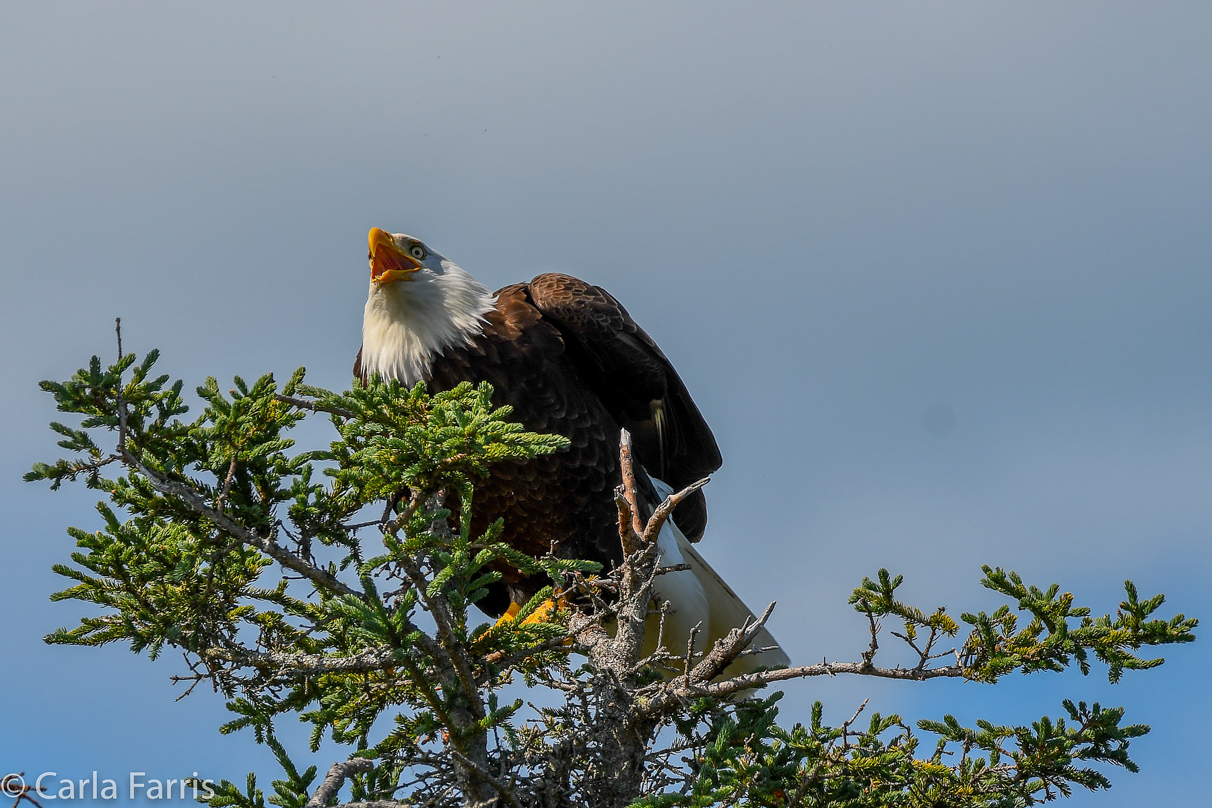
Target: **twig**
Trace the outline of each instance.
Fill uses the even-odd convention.
[[[41,804],[34,798],[28,794],[36,789],[24,783],[24,771],[16,773],[5,775],[0,782],[0,791],[6,796],[12,796],[15,791],[15,800],[12,808],[16,808],[22,800],[27,800],[39,808],[42,808]],[[22,784],[14,788],[14,780]]]
[[[881,624],[876,620],[872,611],[867,610],[866,615],[869,621],[869,627],[871,638],[868,650],[860,654],[867,665],[871,665],[874,658],[878,651],[878,634],[881,629]]]
[[[625,555],[630,555],[635,551],[634,547],[628,549],[625,536],[633,535],[637,538],[643,537],[645,531],[638,512],[636,493],[636,482],[634,472],[632,446],[632,439],[628,430],[622,428],[620,436],[620,466],[623,497],[629,507],[630,525],[623,524],[624,514],[620,508],[620,537],[624,539],[624,545]]]
[[[687,645],[683,677],[684,687],[689,688],[690,686],[691,669],[693,664],[694,654],[694,646],[697,635],[700,630],[701,622],[691,628]]]
[[[355,532],[358,530],[368,527],[382,525],[386,520],[383,518],[373,520],[345,525],[344,528],[347,532]]]
[[[655,541],[668,518],[679,504],[692,494],[702,488],[710,482],[710,477],[706,477],[695,482],[680,491],[671,494],[663,500],[653,513],[644,529],[642,536],[645,542],[651,542]]]
[[[851,718],[844,722],[841,727],[842,731],[843,749],[849,748],[848,738],[849,730],[850,725],[856,720],[863,711],[869,702],[869,698],[866,698],[859,706]]]
[[[302,409],[314,412],[322,412],[353,420],[356,416],[354,412],[344,409],[344,408],[324,406],[315,402],[300,398],[281,394],[276,394],[275,399],[279,401],[296,407]]]
[[[227,499],[229,495],[237,465],[237,456],[234,451],[222,487],[221,492],[216,504],[216,509],[220,512],[224,511]]]
[[[198,683],[208,678],[206,674],[196,673],[190,676],[172,675],[169,680],[176,684],[182,682],[190,682],[189,687],[173,701],[178,702],[189,696],[196,687]]]
[[[667,688],[648,705],[648,711],[652,713],[665,709],[672,700],[700,696],[725,696],[741,691],[781,681],[826,675],[849,674],[862,675],[899,680],[922,681],[938,678],[964,678],[968,672],[961,664],[919,671],[907,668],[880,668],[865,662],[823,662],[815,665],[787,668],[743,674],[723,681],[694,685],[688,688],[678,687]]]
[[[691,680],[696,683],[710,681],[717,676],[748,647],[764,627],[775,607],[775,603],[770,603],[757,620],[739,628],[732,629],[726,637],[718,641],[691,673]]]

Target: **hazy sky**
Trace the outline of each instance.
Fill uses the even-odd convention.
[[[981,563],[1009,566],[1041,586],[1056,580],[1099,613],[1116,608],[1125,577],[1169,596],[1165,610],[1212,618],[1207,583],[1212,525],[1212,7],[1205,3],[704,4],[61,4],[8,2],[0,14],[0,313],[3,425],[0,666],[0,769],[230,777],[278,774],[249,734],[220,738],[221,700],[206,692],[176,703],[177,656],[150,663],[120,647],[92,651],[43,646],[41,635],[85,613],[46,598],[65,583],[49,570],[74,548],[63,528],[98,524],[83,486],[56,493],[18,480],[34,461],[55,458],[51,403],[36,381],[65,378],[93,354],[113,355],[112,319],[122,316],[127,350],[162,349],[164,369],[188,382],[308,367],[312,383],[347,385],[366,293],[365,234],[371,226],[417,234],[493,288],[553,269],[572,273],[610,289],[667,351],[717,434],[726,464],[708,490],[712,521],[701,548],[752,605],[780,601],[772,626],[795,660],[858,659],[866,628],[845,603],[851,589],[882,566],[906,574],[905,596],[927,609],[946,603],[953,613],[997,604],[978,584]],[[1023,723],[1060,711],[1064,696],[1117,705],[1155,730],[1131,748],[1142,774],[1114,773],[1110,795],[1078,795],[1071,805],[1143,804],[1148,798],[1193,803],[1208,792],[1209,642],[1166,650],[1167,665],[1108,686],[1104,673],[1031,676],[995,686],[838,680],[789,683],[783,717],[806,718],[810,701],[824,699],[830,719],[843,721],[866,695],[882,713]]]

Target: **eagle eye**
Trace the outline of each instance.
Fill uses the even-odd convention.
[[[413,258],[419,260],[423,260],[427,254],[424,248],[419,245],[415,244],[410,247],[409,251]]]

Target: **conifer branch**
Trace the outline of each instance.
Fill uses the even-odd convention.
[[[325,413],[345,419],[352,419],[357,416],[353,411],[340,407],[336,407],[311,400],[284,394],[278,394],[274,398],[281,402],[309,412]]]
[[[58,483],[82,476],[110,499],[100,507],[103,530],[70,529],[79,551],[54,570],[72,581],[56,598],[73,599],[102,610],[47,636],[47,642],[96,645],[120,640],[154,657],[167,647],[182,650],[192,673],[174,681],[214,683],[234,715],[223,731],[247,730],[272,749],[284,772],[268,802],[298,808],[328,806],[348,784],[351,808],[445,808],[474,805],[670,808],[722,804],[891,806],[1028,804],[1110,784],[1093,763],[1135,769],[1127,748],[1149,728],[1123,722],[1123,709],[1065,701],[1063,714],[1021,726],[963,725],[951,716],[909,724],[896,715],[868,714],[866,700],[841,725],[829,726],[818,703],[807,720],[788,728],[777,723],[779,693],[759,699],[760,688],[793,679],[846,674],[912,682],[949,678],[992,683],[1009,674],[1107,667],[1109,680],[1162,664],[1141,649],[1193,641],[1197,620],[1155,617],[1165,598],[1140,596],[1130,581],[1116,612],[1098,617],[1058,586],[1032,587],[1014,573],[986,566],[982,583],[1009,601],[991,613],[926,612],[898,599],[901,578],[882,570],[855,589],[849,602],[867,625],[860,659],[724,675],[732,662],[770,650],[755,647],[774,606],[711,643],[700,626],[675,643],[665,633],[676,604],[653,601],[661,575],[692,572],[688,564],[663,565],[658,536],[679,503],[706,484],[704,479],[652,505],[627,432],[620,435],[620,486],[614,491],[623,561],[614,571],[559,557],[531,558],[500,542],[499,526],[472,537],[461,520],[472,506],[475,483],[494,462],[538,457],[567,445],[566,438],[525,434],[492,404],[490,388],[465,385],[437,395],[378,381],[340,394],[302,386],[302,369],[280,391],[268,375],[251,385],[237,378],[228,399],[213,379],[198,389],[207,406],[195,422],[182,423],[181,383],[150,376],[154,352],[141,363],[121,351],[117,362],[105,369],[97,359],[66,383],[43,383],[63,411],[83,416],[82,428],[54,425],[73,458],[35,467],[26,478]],[[474,610],[510,567],[558,583],[569,608],[529,621],[545,589],[513,621],[476,627]],[[317,786],[315,767],[299,771],[274,733],[275,722],[296,715],[312,726],[316,744],[326,735],[358,755],[332,765]],[[310,413],[330,414],[337,435],[326,449],[291,456],[286,431]],[[265,808],[265,797],[251,776],[246,790],[223,780],[212,803],[217,808]],[[502,687],[513,680],[553,692],[552,704],[505,703]],[[907,666],[875,665],[885,630],[913,653]],[[99,429],[118,432],[118,453],[102,453],[93,436]],[[452,513],[435,494],[457,492],[461,507]],[[359,577],[360,590],[336,578],[346,568]],[[312,560],[315,552],[339,555],[327,569]],[[921,732],[934,738],[933,753],[920,754]],[[276,543],[279,531],[299,546],[297,553]],[[290,574],[263,581],[267,568]]]
[[[273,671],[276,677],[286,682],[302,677],[313,677],[331,674],[343,674],[390,670],[401,665],[394,649],[384,648],[351,655],[331,656],[315,654],[280,652],[256,652],[245,649],[212,649],[205,654],[209,659],[228,662],[265,671]]]
[[[366,758],[356,757],[346,761],[333,763],[324,780],[315,790],[306,802],[305,808],[322,808],[327,805],[329,801],[335,797],[350,776],[371,771],[375,765],[374,761]]]
[[[271,538],[260,536],[225,516],[222,512],[209,507],[201,495],[193,488],[147,466],[123,446],[119,448],[125,463],[145,477],[152,486],[160,493],[176,497],[180,502],[198,515],[207,519],[234,538],[262,552],[293,572],[300,574],[321,589],[340,595],[346,595],[364,599],[366,595],[351,588],[329,573],[313,565],[286,549],[273,542]]]

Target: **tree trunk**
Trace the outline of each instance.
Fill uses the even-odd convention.
[[[500,804],[500,796],[494,786],[483,778],[480,773],[489,771],[488,741],[486,733],[480,732],[466,738],[458,745],[452,744],[471,764],[455,759],[455,767],[465,808],[479,808],[483,806],[495,806]],[[474,726],[476,722],[471,712],[464,708],[453,708],[450,712],[451,722],[461,730]]]

